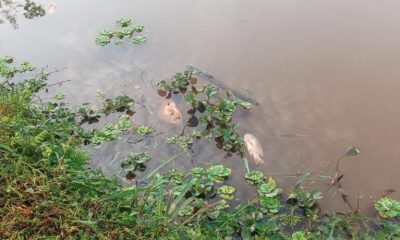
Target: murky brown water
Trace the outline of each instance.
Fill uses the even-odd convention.
[[[341,167],[344,174],[342,184],[354,202],[358,192],[362,195],[362,209],[367,212],[370,202],[381,195],[384,189],[400,190],[400,123],[400,0],[305,0],[267,0],[263,1],[223,0],[199,0],[183,1],[173,0],[97,1],[93,0],[77,1],[58,1],[57,13],[32,20],[18,18],[19,29],[15,30],[8,24],[0,24],[0,54],[7,54],[33,62],[36,66],[65,67],[69,69],[53,76],[52,81],[73,80],[62,87],[69,100],[77,104],[84,102],[96,102],[96,90],[101,89],[111,96],[126,94],[137,99],[145,97],[148,108],[136,107],[135,124],[146,123],[160,130],[169,127],[171,132],[179,130],[161,124],[150,110],[155,108],[158,98],[151,84],[170,77],[176,72],[184,70],[186,64],[191,64],[216,76],[232,88],[253,91],[260,103],[251,114],[240,114],[241,131],[254,133],[263,143],[267,164],[258,169],[267,173],[290,174],[308,171],[334,175],[334,163],[325,171],[329,163],[345,152],[349,145],[358,145],[363,154],[343,160]],[[121,16],[132,17],[145,26],[150,42],[140,46],[100,47],[93,43],[97,32],[104,28],[112,27],[115,20]],[[180,168],[219,162],[236,169],[232,182],[242,185],[243,165],[239,158],[223,159],[224,153],[218,152],[214,146],[200,145],[194,148],[196,155],[192,160],[178,159],[171,165]],[[131,151],[152,146],[108,143],[101,146],[94,154],[96,159],[92,167],[101,167],[110,174],[120,172],[118,161],[110,162],[116,153],[121,158]],[[326,192],[326,181],[314,184],[326,194],[322,204],[325,209],[336,210],[343,209],[344,205],[334,191]],[[250,188],[240,189],[237,197],[248,198],[255,194]],[[163,145],[161,141],[154,140],[146,145],[159,144],[160,148],[173,155],[174,150]],[[156,167],[165,156],[156,154],[148,169]],[[294,180],[277,176],[278,181],[287,189]],[[392,197],[400,198],[398,190]],[[47,6],[51,1],[39,1]]]

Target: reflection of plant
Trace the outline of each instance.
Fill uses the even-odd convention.
[[[105,46],[112,42],[116,45],[122,44],[124,39],[128,39],[135,44],[139,44],[143,43],[147,41],[147,37],[142,35],[135,35],[135,33],[141,33],[145,27],[142,25],[130,25],[133,23],[133,19],[120,18],[116,21],[119,28],[114,31],[108,29],[101,31],[95,40],[97,44],[101,46]]]
[[[0,0],[0,14],[12,25],[14,29],[17,29],[18,28],[17,21],[17,14],[18,8],[22,7],[23,5],[12,0]],[[0,24],[4,22],[4,20],[0,18]]]
[[[24,14],[23,12],[24,17],[28,19],[32,19],[36,17],[40,17],[44,16],[46,12],[42,5],[37,3],[30,0],[25,0],[25,4],[21,4],[19,1],[9,0],[0,0],[0,15],[1,15],[12,25],[14,29],[18,28],[17,20],[17,16],[20,8],[24,8]],[[0,23],[1,25],[4,21],[1,17],[0,19]]]
[[[46,12],[42,5],[29,0],[25,0],[24,10],[25,10],[24,16],[28,19],[32,19],[36,17],[41,17],[45,15],[46,13]]]
[[[375,203],[375,208],[378,212],[381,217],[386,218],[393,218],[400,217],[400,202],[390,198],[386,197],[384,197]]]

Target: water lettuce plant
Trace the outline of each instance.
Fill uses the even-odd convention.
[[[112,42],[116,45],[120,45],[123,44],[124,40],[127,40],[134,44],[139,44],[143,43],[147,41],[147,37],[141,34],[144,29],[144,25],[133,24],[134,20],[129,18],[121,18],[116,21],[118,27],[114,30],[105,29],[99,33],[95,40],[96,43],[101,46],[106,46]]]
[[[185,125],[192,127],[196,127],[200,123],[201,127],[195,130],[196,136],[201,137],[214,138],[218,146],[228,152],[237,152],[242,156],[245,150],[243,139],[237,132],[238,124],[232,122],[233,115],[240,107],[244,109],[251,109],[251,104],[235,97],[229,90],[220,96],[217,86],[210,84],[206,84],[201,87],[197,86],[197,81],[193,78],[191,70],[175,74],[173,78],[168,81],[164,80],[160,81],[157,85],[164,94],[160,94],[168,97],[172,94],[177,94],[182,93],[186,102],[192,106],[190,113],[192,116]]]
[[[389,197],[385,197],[383,198],[382,198],[375,203],[375,208],[378,212],[381,217],[386,218],[393,218],[400,217],[400,202],[393,199],[387,198]]]
[[[145,136],[153,132],[154,131],[151,127],[144,125],[143,125],[139,126],[139,127],[135,129],[136,134],[140,135],[141,136]]]
[[[145,165],[151,158],[150,154],[147,152],[141,152],[139,153],[132,153],[127,157],[122,160],[121,165],[122,168],[127,171],[135,171],[137,170],[142,171],[146,168]]]

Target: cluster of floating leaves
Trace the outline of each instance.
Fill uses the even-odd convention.
[[[100,32],[96,38],[95,42],[101,46],[105,46],[113,42],[115,45],[119,45],[123,44],[124,40],[128,40],[134,44],[139,44],[143,43],[147,41],[147,37],[138,33],[143,33],[144,26],[139,24],[133,24],[134,19],[125,18],[121,18],[116,21],[118,28],[113,30],[106,29]]]

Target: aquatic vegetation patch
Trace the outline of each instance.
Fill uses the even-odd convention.
[[[127,157],[122,160],[121,166],[124,170],[129,171],[134,171],[138,170],[141,171],[145,170],[145,163],[147,163],[151,158],[150,154],[147,152],[143,152],[139,153],[132,153]]]
[[[46,88],[48,73],[40,72],[21,82],[4,76],[0,88],[0,239],[9,239],[201,239],[368,239],[400,239],[399,201],[386,197],[376,202],[377,217],[363,216],[356,212],[323,214],[318,210],[318,201],[323,195],[318,192],[305,190],[302,184],[308,173],[298,179],[289,194],[284,193],[273,178],[256,171],[247,170],[246,179],[259,195],[247,202],[234,204],[236,189],[227,182],[233,171],[222,165],[195,167],[189,171],[171,170],[165,174],[155,173],[136,185],[122,186],[118,180],[105,177],[102,173],[85,167],[89,158],[80,146],[95,137],[105,140],[117,139],[119,133],[132,129],[129,115],[122,115],[117,123],[109,123],[102,128],[89,131],[82,127],[81,118],[88,115],[70,108],[61,100],[50,99],[46,102],[36,101],[38,92]],[[150,154],[145,152],[133,152],[122,161],[124,169],[133,171],[141,170],[150,159]],[[196,137],[204,136],[202,130],[190,134]],[[6,64],[6,69],[13,67]],[[120,108],[113,108],[115,113]]]
[[[134,44],[139,44],[147,42],[147,36],[140,34],[144,31],[144,26],[139,24],[133,24],[134,20],[127,18],[121,18],[116,21],[118,27],[114,30],[105,29],[99,33],[95,40],[96,43],[101,46],[105,46],[113,42],[116,45],[120,45],[124,43],[124,41],[129,41]]]
[[[187,126],[196,127],[200,123],[201,127],[196,128],[196,137],[214,138],[220,147],[229,152],[238,152],[241,156],[245,151],[243,137],[238,134],[236,130],[240,125],[232,122],[233,115],[239,107],[246,109],[251,109],[251,103],[242,100],[237,98],[229,91],[220,96],[217,86],[210,84],[206,84],[201,87],[197,86],[197,82],[192,76],[192,72],[186,71],[181,73],[177,73],[170,81],[162,80],[157,85],[164,93],[160,95],[169,97],[172,94],[183,94],[186,102],[192,106],[190,113],[192,116],[186,124]]]
[[[140,126],[133,131],[137,132],[135,133],[141,136],[145,136],[153,132],[154,131],[151,127],[144,125],[142,125]]]
[[[395,218],[400,216],[400,202],[393,199],[387,198],[389,197],[385,197],[383,198],[382,198],[375,203],[375,208],[378,212],[381,217],[386,218]]]
[[[24,11],[25,9],[24,16],[28,19],[32,19],[36,17],[41,17],[45,15],[46,14],[46,10],[44,9],[43,5],[39,4],[29,0],[25,0]]]
[[[44,8],[42,4],[29,0],[25,0],[25,2],[12,0],[1,0],[0,3],[0,24],[4,23],[6,19],[12,26],[15,29],[19,28],[18,27],[18,16],[20,12],[21,7],[24,10],[23,15],[26,19],[33,19],[35,18],[44,16],[46,14],[46,10]]]

